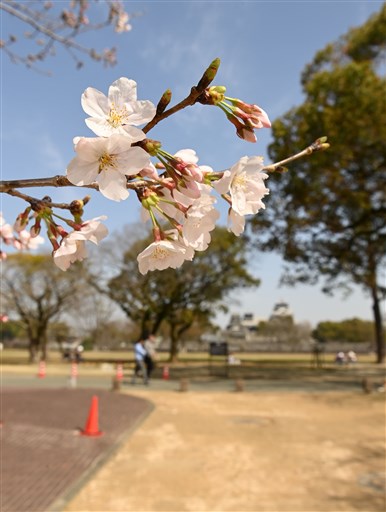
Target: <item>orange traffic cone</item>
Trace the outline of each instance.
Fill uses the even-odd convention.
[[[45,361],[41,360],[39,363],[38,375],[38,378],[44,378],[46,375],[46,366]]]
[[[169,368],[168,366],[164,366],[163,370],[163,374],[162,376],[164,380],[168,380],[169,378]]]
[[[119,363],[117,364],[116,373],[116,380],[118,381],[122,381],[123,379],[123,367],[121,363]]]
[[[72,362],[71,365],[71,377],[73,378],[77,378],[78,374],[78,364],[76,362]]]
[[[98,397],[93,395],[89,413],[89,415],[84,430],[81,431],[81,435],[88,436],[99,436],[103,434],[103,432],[99,430],[98,423]]]

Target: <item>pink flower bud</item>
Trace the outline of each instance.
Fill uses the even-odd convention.
[[[40,233],[41,229],[41,226],[36,224],[35,225],[31,227],[30,232],[31,237],[33,238],[37,237]]]
[[[252,143],[255,143],[257,140],[256,136],[253,130],[247,126],[242,127],[236,131],[237,135],[242,139]]]

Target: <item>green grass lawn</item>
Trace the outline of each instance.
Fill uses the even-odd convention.
[[[243,352],[234,354],[244,365],[258,364],[263,366],[276,365],[302,366],[311,364],[311,354],[307,353],[250,353]],[[83,354],[85,361],[91,363],[98,363],[119,361],[126,362],[133,361],[134,356],[131,350],[124,351],[85,351]],[[207,352],[185,352],[180,354],[178,362],[173,364],[186,365],[207,364],[211,361],[214,365],[217,362],[223,363],[225,358],[217,357],[210,358]],[[25,349],[13,349],[5,348],[0,353],[1,364],[5,365],[14,364],[24,364],[28,363],[28,351]],[[49,351],[48,355],[48,359],[51,363],[58,364],[62,363],[67,364],[62,358],[61,352],[55,351]],[[360,363],[373,363],[375,360],[375,355],[371,354],[360,354],[358,358]],[[157,354],[159,363],[167,362],[168,358],[168,352],[162,352]],[[324,359],[326,364],[333,364],[335,355],[331,354],[325,354]]]

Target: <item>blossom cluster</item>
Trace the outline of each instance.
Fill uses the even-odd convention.
[[[14,225],[7,223],[0,211],[0,260],[5,260],[7,256],[4,245],[10,246],[19,251],[37,249],[40,244],[44,243],[44,238],[33,232],[33,230],[29,231],[17,220]]]
[[[152,221],[154,242],[138,255],[139,271],[144,274],[154,269],[177,268],[186,260],[192,260],[196,251],[204,251],[211,241],[210,232],[214,229],[220,214],[215,208],[217,199],[211,192],[216,191],[229,205],[229,229],[239,236],[244,230],[246,215],[255,214],[264,206],[262,199],[268,192],[263,181],[269,176],[263,172],[263,161],[261,157],[243,157],[232,168],[217,174],[210,166],[198,165],[198,157],[193,149],[184,149],[172,155],[162,149],[161,144],[147,139],[145,133],[137,127],[149,121],[156,115],[156,108],[150,101],[137,101],[136,83],[126,78],[120,78],[111,85],[107,96],[93,88],[86,89],[82,96],[82,107],[90,117],[86,119],[86,125],[98,136],[94,138],[76,137],[74,140],[76,155],[68,166],[67,177],[74,185],[85,185],[97,182],[101,193],[111,200],[118,201],[126,199],[129,195],[127,183],[130,179],[141,178],[145,184],[137,194],[142,204],[143,219]],[[269,119],[265,112],[255,105],[250,105],[234,100],[237,110],[244,113],[246,140],[250,140],[250,130],[270,126]],[[150,159],[150,155],[158,160],[155,165]],[[218,102],[219,107],[224,109],[224,102]],[[166,222],[170,229],[163,228]]]
[[[154,241],[137,256],[139,270],[143,275],[149,271],[180,267],[185,260],[192,260],[196,252],[206,250],[211,240],[211,234],[220,216],[215,206],[220,198],[228,203],[228,229],[238,236],[244,232],[246,215],[256,214],[264,206],[262,199],[269,191],[264,182],[269,177],[264,171],[263,158],[258,156],[244,156],[228,170],[217,172],[207,165],[199,165],[197,153],[192,149],[183,149],[172,155],[163,149],[160,142],[146,138],[146,130],[139,127],[151,122],[159,111],[151,101],[137,99],[137,85],[135,81],[122,77],[111,84],[107,95],[92,87],[86,89],[81,98],[81,105],[88,116],[85,121],[89,129],[94,133],[93,137],[76,136],[73,141],[76,154],[67,167],[66,174],[68,181],[77,186],[97,186],[101,194],[112,201],[127,200],[130,188],[135,188],[137,197],[142,204],[142,220],[151,222]],[[34,226],[30,229],[35,235],[39,235],[41,220],[45,222],[49,239],[53,247],[54,264],[66,271],[72,263],[87,257],[85,242],[99,243],[107,234],[107,229],[102,223],[104,216],[85,222],[82,218],[85,201],[74,201],[69,207],[74,219],[66,219],[53,213],[52,208],[43,204],[33,209]],[[256,142],[255,130],[270,126],[269,118],[265,111],[256,105],[250,105],[239,100],[225,96],[225,87],[215,86],[206,88],[197,101],[219,107],[235,127],[238,136],[250,142]],[[26,225],[31,219],[29,210],[20,215],[20,225]],[[58,223],[58,218],[72,228],[70,233]]]

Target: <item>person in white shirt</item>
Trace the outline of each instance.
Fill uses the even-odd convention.
[[[347,354],[347,362],[348,364],[352,363],[356,363],[357,361],[357,357],[356,353],[352,350],[349,350]]]
[[[136,383],[136,379],[141,373],[143,380],[144,384],[148,385],[148,378],[147,367],[145,361],[146,355],[147,353],[145,348],[145,344],[144,340],[140,340],[136,342],[134,347],[135,365],[133,377],[131,382],[134,384]]]

